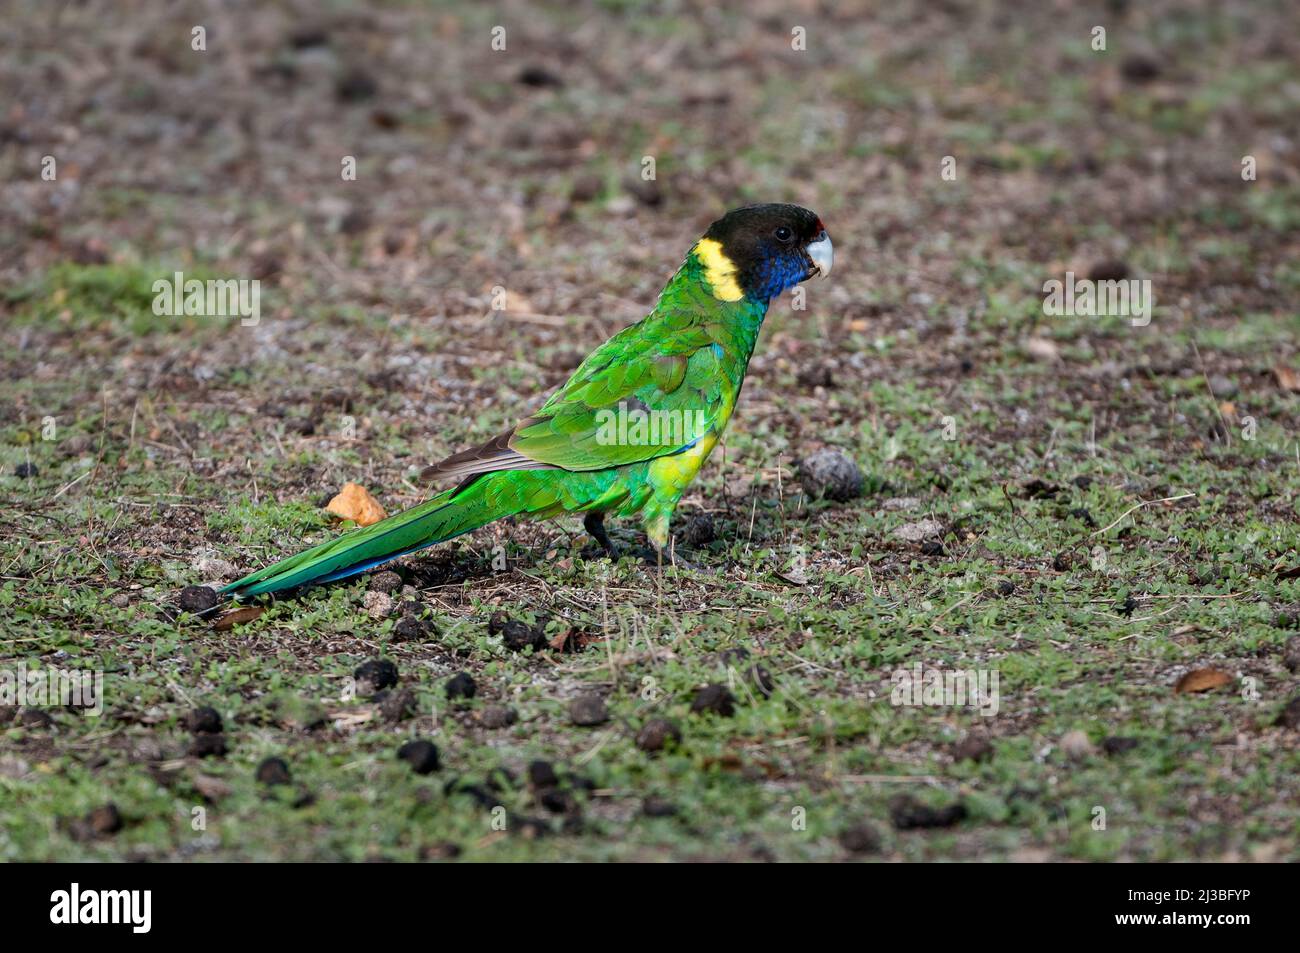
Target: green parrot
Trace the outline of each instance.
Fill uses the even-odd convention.
[[[828,276],[833,262],[833,247],[820,218],[810,210],[791,204],[762,204],[735,209],[713,223],[694,245],[648,315],[599,346],[541,407],[489,442],[455,454],[423,471],[427,479],[456,480],[456,485],[411,508],[368,527],[359,528],[248,575],[224,588],[222,594],[247,597],[342,579],[512,515],[541,519],[567,514],[583,514],[585,528],[612,557],[615,553],[604,527],[603,517],[641,515],[646,534],[662,560],[669,542],[669,523],[678,501],[719,440],[734,409],[769,303],[785,290],[815,275]]]

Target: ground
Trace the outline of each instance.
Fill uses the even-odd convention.
[[[1300,739],[1297,684],[1300,284],[1300,18],[1293,3],[748,3],[741,14],[718,5],[328,3],[17,3],[0,37],[0,288],[0,663],[8,674],[49,668],[103,672],[104,712],[33,704],[0,706],[0,858],[39,860],[616,860],[1300,860]],[[497,524],[400,564],[400,574],[319,588],[225,629],[173,608],[184,586],[226,581],[339,531],[321,506],[348,480],[365,485],[391,513],[424,498],[420,467],[500,431],[542,400],[595,345],[645,312],[696,236],[729,206],[794,200],[819,212],[836,244],[835,274],[773,304],[730,431],[678,511],[678,551],[706,573],[605,560],[574,522]],[[1043,283],[1066,274],[1149,279],[1157,303],[1150,320],[1046,314]],[[155,315],[152,283],[174,274],[261,280],[261,318]],[[967,704],[897,704],[900,672],[996,676],[996,712]],[[848,456],[864,474],[861,496],[813,500],[800,462],[826,447]],[[639,733],[656,717],[681,732],[656,753]],[[396,666],[396,687],[355,675],[376,658]],[[477,683],[473,698],[448,698],[447,680],[464,671]],[[644,545],[634,523],[612,527],[625,549]],[[721,703],[691,711],[699,689],[728,690]],[[191,712],[214,708],[224,732],[204,731]]]

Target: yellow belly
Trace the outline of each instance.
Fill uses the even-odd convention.
[[[651,484],[657,496],[667,496],[675,498],[681,494],[695,477],[718,441],[717,431],[710,431],[691,448],[683,452],[655,459],[650,463],[648,473]]]

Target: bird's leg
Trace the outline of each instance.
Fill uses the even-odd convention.
[[[676,554],[674,541],[669,537],[668,530],[671,511],[655,514],[646,520],[645,527],[649,540],[654,550],[645,552],[645,562],[660,571],[669,566],[697,572],[708,572]]]
[[[604,527],[603,513],[592,511],[586,514],[584,518],[584,527],[602,548],[610,560],[618,561],[618,551],[610,539]]]

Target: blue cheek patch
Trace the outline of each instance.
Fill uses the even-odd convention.
[[[804,264],[796,256],[773,252],[755,267],[752,285],[755,294],[761,299],[768,300],[776,297],[788,288],[796,284],[802,279],[805,269]]]

